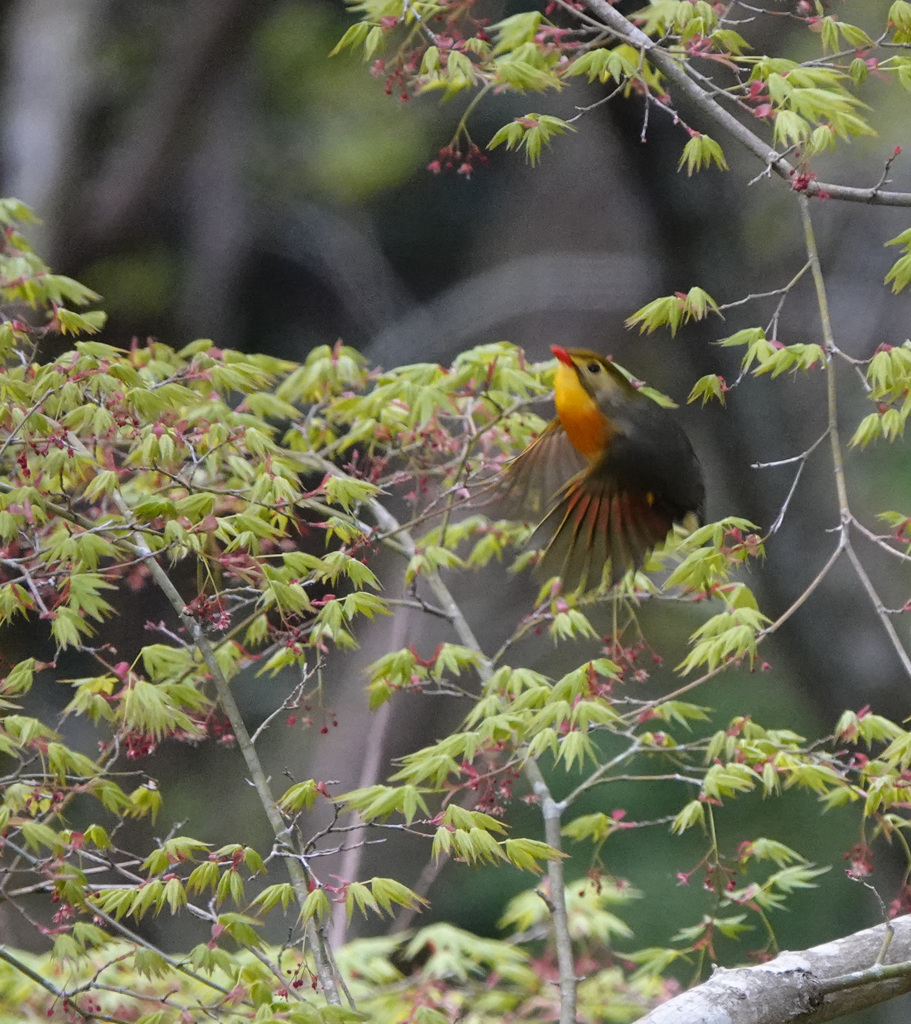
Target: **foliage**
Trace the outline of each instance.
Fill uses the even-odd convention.
[[[809,800],[849,821],[851,839],[829,857],[863,881],[884,843],[901,850],[904,874],[888,897],[892,914],[911,906],[908,802],[911,732],[866,707],[843,712],[830,736],[809,736],[695,703],[693,691],[725,671],[739,679],[766,668],[761,647],[843,556],[849,558],[910,675],[911,661],[852,545],[858,531],[897,561],[909,560],[908,512],[884,510],[885,536],[855,519],[846,496],[833,367],[843,356],[834,342],[807,198],[840,192],[819,183],[814,167],[837,145],[873,130],[860,93],[871,71],[911,88],[911,4],[893,2],[883,25],[854,26],[803,3],[793,16],[820,51],[809,61],[753,53],[725,5],[658,0],[627,22],[610,6],[591,0],[588,14],[521,12],[485,27],[469,4],[364,0],[338,49],[361,47],[388,89],[473,97],[440,161],[467,174],[482,155],[467,128],[476,103],[496,92],[557,92],[584,78],[680,118],[671,94],[724,96],[760,134],[718,121],[789,181],[799,201],[807,255],[787,284],[757,298],[776,302],[766,322],[726,321],[718,344],[744,353],[736,382],[706,375],[692,387],[691,400],[729,400],[736,388],[794,373],[824,376],[827,404],[816,445],[795,458],[794,491],[807,458],[829,450],[838,493],[832,557],[774,622],[762,613],[742,571],[773,536],[734,516],[668,540],[641,571],[587,594],[564,595],[558,579],[543,581],[524,607],[504,609],[506,642],[485,650],[449,584],[458,577],[477,588],[529,567],[529,524],[501,515],[487,497],[496,472],[545,425],[533,409],[549,392],[552,364],[531,365],[506,341],[476,347],[452,361],[376,369],[344,344],[317,347],[300,363],[229,351],[202,339],[177,349],[155,341],[122,350],[96,337],[105,325],[93,292],[44,266],[20,231],[32,214],[15,200],[0,201],[0,400],[0,625],[27,637],[32,654],[1,666],[3,898],[44,940],[38,953],[0,946],[0,1014],[26,1019],[133,1021],[375,1021],[632,1020],[720,962],[774,954],[776,917],[832,866],[737,815],[757,801]],[[323,778],[269,779],[260,757],[267,726],[308,706],[323,665],[357,643],[366,623],[407,605],[444,621],[451,633],[429,657],[410,647],[386,651],[368,668],[365,698],[372,708],[447,695],[462,702],[461,724],[349,793]],[[502,914],[500,938],[480,937],[439,921],[341,944],[328,931],[336,904],[352,919],[415,921],[434,895],[397,877],[325,875],[319,857],[369,834],[421,843],[427,859],[524,879]],[[246,832],[214,845],[189,822],[156,839],[154,829],[173,796],[145,771],[177,743],[230,743],[250,780],[275,842],[261,850]],[[661,943],[644,945],[633,925],[640,888],[612,871],[612,852],[624,834],[646,852],[659,836],[679,850],[677,884],[701,891],[689,918],[669,921]],[[910,341],[856,361],[875,409],[855,426],[853,445],[901,438],[909,409]],[[630,311],[628,326],[673,335],[735,315],[758,296],[720,302],[698,286]],[[488,145],[524,150],[530,163],[574,125],[549,113],[529,114],[501,127]],[[779,313],[801,280],[812,282],[824,330],[821,342],[779,339]],[[230,684],[241,675],[283,679],[286,693],[252,735]],[[729,164],[713,124],[686,128],[678,165],[689,173]],[[689,650],[643,632],[644,608],[662,601],[691,626]],[[142,931],[159,916],[204,923],[208,939],[175,951]],[[644,800],[606,809],[603,796],[618,784],[665,792],[666,811],[652,814]],[[154,608],[138,641],[113,632],[116,616],[134,601]],[[550,675],[531,663],[531,640],[544,634],[561,651],[562,669]],[[889,241],[902,252],[885,279],[896,293],[908,285],[908,231]],[[383,566],[382,550],[398,559],[405,594]],[[47,694],[62,686],[70,699],[58,717]],[[642,696],[650,674],[664,697]],[[328,828],[314,824],[318,809],[332,809]],[[770,149],[798,150],[794,167]],[[722,78],[692,72],[697,60]]]
[[[762,548],[747,522],[731,519],[669,541],[646,568],[671,570],[662,590],[651,575],[629,573],[620,588],[567,597],[549,580],[498,653],[480,649],[442,574],[480,572],[504,557],[523,565],[527,525],[487,515],[462,499],[542,426],[528,404],[547,392],[552,366],[527,366],[520,351],[503,342],[462,353],[449,368],[427,363],[375,371],[343,344],[315,349],[302,364],[220,350],[208,340],[176,350],[155,341],[121,350],[91,337],[104,326],[89,290],[45,268],[19,232],[30,211],[6,200],[0,286],[4,303],[0,507],[1,622],[48,633],[56,658],[29,657],[4,667],[2,707],[4,897],[40,924],[48,949],[33,955],[2,947],[2,1004],[19,1019],[339,1021],[352,1020],[552,1018],[562,997],[553,983],[563,933],[574,946],[581,1017],[631,1020],[668,995],[682,964],[697,975],[717,958],[717,941],[746,939],[763,954],[775,949],[771,917],[824,870],[771,835],[726,836],[725,808],[753,792],[770,799],[803,789],[827,807],[853,806],[862,839],[852,852],[852,870],[862,876],[878,836],[904,842],[911,733],[867,710],[846,713],[827,742],[765,727],[745,716],[720,723],[710,709],[678,698],[726,666],[752,666],[769,625],[736,570]],[[370,668],[367,694],[374,707],[408,694],[457,693],[467,707],[460,729],[405,757],[390,778],[342,795],[321,779],[296,780],[280,794],[263,775],[256,746],[227,684],[244,669],[298,680],[272,717],[292,714],[304,701],[316,666],[355,641],[361,621],[394,613],[399,598],[371,569],[381,545],[401,556],[408,589],[449,621],[455,636],[424,660],[411,648],[388,652]],[[481,939],[440,923],[331,950],[324,935],[332,904],[378,919],[427,903],[397,877],[327,879],[316,857],[352,825],[421,837],[429,856],[526,873],[529,887],[505,908],[502,939]],[[154,822],[169,797],[130,761],[154,758],[164,743],[235,742],[276,836],[272,850],[256,850],[243,835],[217,848],[193,834],[171,834],[137,851],[118,837],[127,820]],[[678,878],[701,877],[708,903],[695,922],[675,924],[664,946],[640,948],[629,922],[637,891],[611,874],[607,855],[613,835],[632,829],[701,836],[702,852]],[[640,604],[662,593],[705,610],[680,671],[707,671],[662,700],[637,698]],[[600,602],[612,603],[618,626],[601,653],[553,679],[522,664],[523,637],[544,631],[558,643],[600,638],[590,616]],[[671,784],[678,796],[675,813],[652,820],[577,808],[586,793],[624,777]],[[105,636],[125,597],[158,591],[169,611],[136,648],[121,652]],[[96,670],[57,682],[71,692],[59,723],[21,706],[70,652],[81,653]],[[210,939],[176,953],[137,936],[140,922],[163,914],[206,922]],[[720,311],[712,298],[696,288],[683,301],[659,300],[630,318],[650,331]],[[901,349],[874,357],[869,372],[877,398],[905,394]],[[775,374],[783,354],[756,329],[725,340],[746,346],[744,369]],[[517,786],[544,812],[546,842],[509,822]],[[291,943],[275,948],[261,938],[265,924],[288,913],[294,920]],[[307,819],[318,802],[334,804],[341,823],[314,836]],[[588,870],[584,881],[566,884],[563,843]],[[783,369],[819,367],[823,354],[800,351]],[[412,508],[407,528],[389,510],[394,496]],[[56,336],[71,335],[73,349],[45,356]],[[549,789],[572,787],[558,805]],[[37,893],[54,908],[32,908]]]
[[[570,130],[596,106],[617,99],[634,99],[643,105],[642,139],[647,136],[650,108],[670,116],[681,129],[680,167],[690,174],[710,168],[729,169],[723,144],[707,132],[722,128],[788,180],[794,190],[822,196],[832,194],[817,181],[819,166],[842,142],[877,134],[876,108],[860,99],[873,77],[903,91],[911,90],[911,58],[906,53],[911,5],[905,2],[857,5],[857,25],[819,3],[803,0],[784,12],[776,2],[764,8],[694,0],[653,0],[626,18],[604,0],[551,4],[545,11],[523,10],[491,25],[471,3],[418,0],[401,5],[383,0],[348,0],[357,17],[332,53],[361,49],[375,73],[404,97],[439,92],[447,100],[459,95],[471,96],[453,137],[430,168],[456,167],[464,175],[487,157],[471,134],[471,120],[479,104],[503,93],[552,95],[586,80],[609,91],[567,120],[545,112],[518,116],[497,130],[485,147],[523,148],[531,165],[554,139]],[[781,27],[783,15],[809,39],[781,37],[781,52],[762,53],[769,32]],[[900,259],[887,278],[897,291],[907,284],[907,256]],[[709,123],[693,127],[680,107],[686,98]],[[877,187],[866,191],[869,199],[881,190],[897,147]],[[794,59],[788,52],[804,53],[808,44],[814,52],[810,59]],[[784,156],[794,151],[795,164],[788,164]]]

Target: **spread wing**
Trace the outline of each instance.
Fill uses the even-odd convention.
[[[628,568],[640,566],[651,550],[666,538],[673,525],[693,515],[701,521],[704,491],[700,466],[685,434],[676,426],[662,425],[670,431],[658,456],[653,446],[646,449],[625,435],[617,435],[602,461],[575,475],[556,493],[553,505],[537,529],[531,541],[545,548],[538,568],[548,575],[560,575],[569,589],[599,584],[604,565],[609,562],[611,583],[617,582]]]
[[[492,503],[497,513],[504,517],[530,521],[538,520],[552,505],[556,495],[572,476],[583,470],[587,465],[586,460],[576,451],[559,422],[555,419],[537,439],[516,457],[506,464],[493,489]]]
[[[611,583],[616,583],[630,566],[638,567],[654,547],[664,540],[675,521],[654,504],[647,492],[625,490],[608,474],[589,472],[576,475],[560,492],[554,506],[541,522],[532,538],[531,542],[546,545],[538,568],[547,575],[559,575],[570,590],[598,583],[604,566],[609,562]]]

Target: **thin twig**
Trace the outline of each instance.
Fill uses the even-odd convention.
[[[882,550],[894,557],[904,562],[911,562],[911,554],[897,549],[889,543],[890,537],[883,535],[876,534],[862,523],[855,518],[852,522],[853,527],[865,536]]]
[[[287,698],[273,712],[267,716],[250,737],[251,742],[255,745],[262,733],[269,728],[274,720],[285,712],[298,707],[303,699],[305,685],[320,667],[319,663],[308,671],[305,671],[301,678]]]
[[[584,0],[585,6],[597,15],[608,28],[625,41],[644,52],[649,62],[703,114],[712,122],[725,130],[758,159],[793,187],[797,176],[797,169],[780,153],[744,125],[732,114],[718,103],[717,99],[695,82],[674,56],[629,21],[606,0]],[[809,180],[802,183],[801,198],[824,196],[844,201],[859,202],[874,205],[911,207],[911,192],[884,192],[877,187],[859,188]]]
[[[633,737],[629,747],[607,762],[599,766],[585,781],[581,783],[561,801],[561,807],[565,808],[570,806],[580,797],[589,790],[600,783],[607,774],[618,765],[633,757],[641,751],[642,747],[638,738]]]
[[[26,964],[9,952],[5,945],[0,945],[0,958],[8,963],[15,969],[46,990],[63,1003],[65,1002],[69,1010],[73,1011],[86,1021],[98,1019],[95,1014],[91,1014],[82,1009],[75,1001],[70,998],[67,992],[58,988],[48,979],[33,970]],[[123,1024],[128,1024],[124,1020]],[[113,1020],[116,1018],[107,1018]]]
[[[846,533],[841,530],[838,544],[826,562],[808,586],[806,586],[796,600],[773,622],[758,634],[757,642],[766,636],[770,635],[779,629],[809,598],[826,577],[839,558],[842,552],[848,548]]]
[[[856,573],[862,584],[907,675],[911,678],[911,659],[898,634],[885,607],[864,567],[852,546],[848,543],[846,547],[847,553]]]
[[[758,469],[775,467],[798,462],[799,464],[788,492],[776,518],[767,532],[767,537],[773,535],[782,525],[791,501],[796,490],[804,469],[810,456],[826,437],[827,433],[822,435],[806,450],[798,456],[791,458],[774,462],[753,464],[751,468]]]
[[[135,555],[144,561],[152,577],[173,608],[202,658],[215,686],[221,704],[230,723],[266,816],[276,836],[284,835],[286,829],[268,781],[228,682],[222,671],[212,646],[199,622],[188,610],[183,599],[147,544],[140,530],[133,526],[131,509],[121,495],[115,491],[110,495],[122,516],[131,540],[120,542],[128,544]],[[313,920],[307,922],[305,929],[314,957],[318,976],[327,1002],[338,1006],[341,1002],[332,968],[325,951],[325,942]],[[302,906],[308,892],[308,880],[299,863],[289,859],[288,867],[298,900]],[[88,454],[79,440],[70,434],[71,444]]]
[[[889,965],[884,965],[878,961],[869,968],[818,983],[818,990],[821,995],[826,995],[841,991],[895,978],[903,978],[911,975],[911,960]]]
[[[837,349],[832,328],[824,280],[821,269],[807,197],[800,196],[799,206],[817,299],[824,344],[827,355],[825,364],[827,388],[828,431],[844,547],[855,571],[864,588],[907,675],[911,678],[911,660],[869,576],[853,548],[847,531],[854,518],[851,512],[846,487],[843,455],[838,426],[837,392],[833,357]]]

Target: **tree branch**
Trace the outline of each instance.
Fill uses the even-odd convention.
[[[132,534],[131,546],[137,555],[144,560],[155,582],[173,608],[201,656],[212,679],[221,705],[230,723],[256,791],[277,840],[286,832],[285,823],[277,806],[269,782],[228,682],[219,664],[214,650],[200,623],[186,608],[184,600],[138,530],[133,527],[131,510],[119,493],[113,492],[112,497]],[[315,922],[311,920],[305,924],[305,934],[312,951],[321,987],[328,1003],[337,1005],[341,1002],[333,968],[323,935]],[[307,873],[298,858],[288,857],[285,863],[295,890],[296,897],[302,907],[309,890]]]
[[[562,858],[548,861],[549,898],[554,939],[559,968],[560,1004],[559,1024],[573,1024],[576,1020],[577,982],[565,900],[565,881]],[[479,655],[478,673],[483,683],[488,683],[493,673],[493,664],[484,652],[472,629],[442,578],[435,572],[427,572],[423,576],[463,644]],[[523,771],[540,804],[545,830],[545,841],[556,850],[562,850],[560,822],[564,805],[554,800],[536,759],[528,757],[524,763]],[[387,530],[395,530],[402,546],[410,558],[417,552],[416,544],[407,529],[401,529],[391,513],[379,501],[371,500],[369,506],[379,525]]]
[[[0,958],[32,981],[48,991],[61,1005],[65,1004],[71,1012],[76,1014],[84,1020],[89,1021],[96,1019],[96,1014],[88,1012],[79,1006],[74,1000],[69,997],[68,993],[60,989],[49,980],[33,970],[26,964],[8,950],[6,946],[0,944]]]
[[[565,896],[565,882],[562,860],[548,860],[547,869],[549,888],[549,900],[559,972],[560,1002],[559,1024],[576,1024],[577,984]],[[555,801],[536,760],[528,757],[524,766],[524,773],[539,800],[545,828],[545,841],[556,850],[561,850],[561,817],[563,805]]]
[[[838,424],[837,393],[834,358],[838,351],[832,327],[825,285],[807,199],[801,195],[799,205],[807,252],[816,294],[826,356],[825,366],[827,390],[828,433],[839,509],[841,542],[858,577],[870,599],[888,637],[907,675],[911,678],[911,659],[875,588],[852,545],[848,532],[853,516],[850,509],[845,478],[844,461]]]
[[[661,1005],[641,1019],[640,1024],[679,1024],[684,1021],[706,1024],[781,1024],[782,1020],[804,1024],[820,1024],[911,991],[911,915],[799,952],[785,952],[767,964],[731,970],[717,969],[708,981]],[[887,951],[892,962],[887,965],[878,960],[890,929],[893,933]]]
[[[736,117],[718,103],[716,99],[690,78],[683,64],[623,16],[606,0],[584,0],[585,6],[599,17],[616,35],[642,51],[650,63],[695,107],[714,124],[720,126],[763,163],[793,187],[798,170],[771,146],[739,121]],[[911,193],[880,190],[879,184],[869,188],[860,188],[810,180],[802,184],[802,194],[876,205],[911,207]]]

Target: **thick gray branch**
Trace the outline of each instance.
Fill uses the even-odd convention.
[[[640,1020],[640,1024],[777,1024],[820,1024],[911,991],[911,916],[903,916],[886,925],[877,926],[807,950],[784,953],[766,964],[732,970],[718,969],[708,981],[659,1006]],[[877,964],[889,927],[895,930],[882,964]]]

